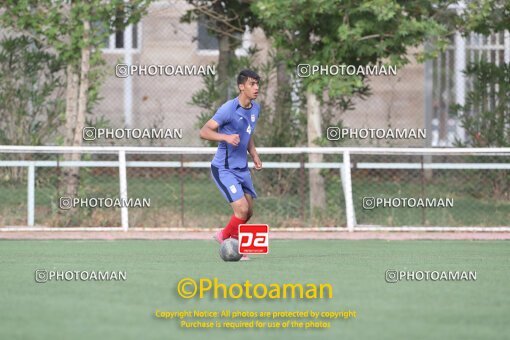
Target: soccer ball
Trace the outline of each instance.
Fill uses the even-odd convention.
[[[239,261],[243,255],[238,253],[238,240],[232,238],[228,238],[222,242],[219,252],[221,258],[225,261]]]

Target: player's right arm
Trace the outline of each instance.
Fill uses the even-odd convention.
[[[230,135],[218,133],[217,131],[219,127],[219,123],[214,120],[215,119],[210,119],[200,130],[200,137],[207,140],[212,141],[222,142],[223,141],[234,146],[238,145],[240,141],[239,134],[234,134]]]

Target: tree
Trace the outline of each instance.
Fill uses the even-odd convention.
[[[459,117],[462,126],[466,131],[468,138],[465,142],[457,141],[458,146],[483,147],[510,147],[510,106],[508,102],[510,95],[510,64],[506,63],[498,65],[482,60],[476,62],[470,63],[465,71],[467,78],[470,79],[473,85],[472,89],[467,93],[464,106],[456,105],[452,108],[451,113]]]
[[[261,21],[261,25],[274,42],[276,48],[288,51],[288,67],[295,70],[298,64],[319,65],[374,65],[384,63],[401,66],[408,62],[408,48],[419,45],[428,40],[436,39],[438,48],[444,46],[443,38],[447,33],[447,27],[439,22],[439,17],[449,4],[456,1],[428,1],[364,0],[342,1],[320,0],[285,0],[279,1],[261,0],[252,4],[252,8]],[[332,100],[339,99],[339,103],[349,103],[345,99],[364,92],[366,78],[362,76],[335,76],[325,77],[318,74],[314,74],[300,80],[306,92],[308,120],[308,146],[319,146],[318,137],[323,134],[319,107],[325,95]],[[310,203],[312,211],[316,209],[322,209],[325,205],[324,183],[318,170],[311,169],[309,177],[310,185]],[[309,161],[319,163],[322,159],[322,155],[309,155]]]
[[[469,1],[464,11],[461,12],[458,28],[465,33],[474,32],[487,35],[493,32],[501,32],[510,29],[510,3],[506,0],[478,0],[476,1]]]
[[[16,37],[4,37],[0,42],[0,100],[0,144],[11,145],[42,145],[47,142],[55,139],[56,131],[64,120],[63,113],[63,102],[61,98],[63,94],[62,63],[52,54],[44,50],[42,45],[27,36],[20,36]]]
[[[469,63],[466,68],[465,73],[472,84],[472,89],[467,94],[464,106],[456,105],[451,108],[451,114],[458,117],[469,138],[464,142],[458,140],[456,144],[460,146],[485,147],[510,147],[510,107],[508,103],[508,97],[510,93],[510,64],[504,63],[497,65],[486,60],[482,59]],[[502,32],[510,28],[510,2],[503,0],[480,0],[469,2],[461,12],[457,25],[458,30],[467,35],[472,32],[485,35]]]
[[[235,56],[234,52],[237,47],[241,45],[243,35],[247,28],[252,29],[258,26],[258,21],[251,11],[249,3],[237,0],[187,0],[193,7],[181,18],[181,22],[189,23],[201,20],[205,23],[207,30],[217,38],[218,42],[219,54],[217,68],[218,77],[216,85],[219,97],[215,105],[219,106],[229,99],[229,88],[231,79],[230,74],[232,73],[231,66]]]
[[[66,106],[65,113],[66,125],[65,144],[71,146],[82,146],[82,131],[85,125],[86,115],[98,99],[98,92],[101,74],[97,68],[103,64],[101,53],[101,47],[108,36],[115,31],[122,30],[130,24],[139,21],[150,1],[146,0],[138,0],[126,2],[122,0],[90,0],[75,2],[63,0],[56,1],[52,0],[41,1],[31,0],[9,0],[4,2],[0,18],[0,24],[4,27],[9,27],[13,34],[19,34],[30,37],[55,54],[60,62],[65,65],[66,89]],[[67,168],[64,174],[66,196],[75,196],[78,188],[79,180],[79,168]],[[81,155],[77,152],[65,155],[66,160],[79,160]]]
[[[472,89],[467,93],[464,105],[454,105],[451,109],[451,114],[458,117],[461,125],[465,131],[467,137],[465,141],[456,140],[456,147],[510,147],[510,106],[508,100],[510,96],[510,64],[504,63],[498,65],[481,60],[469,64],[464,72],[473,85]],[[474,174],[479,178],[472,183],[473,190],[472,194],[478,196],[489,188],[493,189],[488,193],[488,198],[495,199],[505,199],[510,200],[510,174],[505,170],[477,170]],[[486,162],[485,156],[471,156],[473,162]]]
[[[472,85],[471,89],[466,95],[464,105],[454,105],[451,109],[450,113],[458,118],[462,127],[466,133],[466,141],[456,140],[456,146],[463,147],[510,147],[510,105],[508,101],[510,94],[510,63],[494,64],[482,58],[468,64],[465,71],[466,77]],[[465,35],[472,32],[487,35],[503,32],[510,29],[510,2],[502,0],[480,0],[469,2],[462,12],[458,21],[458,29]],[[478,180],[472,194],[478,196],[487,188],[492,188],[487,197],[499,199],[510,199],[510,176],[507,171],[501,170],[497,171],[477,171]],[[472,161],[477,162],[479,157],[474,156]]]
[[[63,66],[54,55],[45,50],[37,41],[25,36],[12,37],[6,36],[0,42],[0,144],[11,145],[40,145],[56,139],[56,131],[63,125],[64,119],[63,83],[61,72]],[[13,180],[19,180],[24,172],[22,168],[13,167],[4,169]],[[32,155],[21,154],[19,158],[26,159]]]

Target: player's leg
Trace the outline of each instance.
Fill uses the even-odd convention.
[[[257,197],[257,196],[253,183],[250,171],[249,170],[242,172],[238,177],[239,181],[241,184],[244,195],[248,203],[248,209],[247,220],[248,220],[252,217],[253,213],[254,201]]]
[[[247,218],[245,223],[249,221],[253,214],[253,202],[254,204],[253,198],[250,193],[245,193],[244,195],[248,204],[248,211]],[[251,259],[247,256],[247,255],[242,255],[244,256],[240,259],[244,261]]]
[[[229,226],[229,230],[231,237],[238,239],[239,235],[238,236],[239,230],[239,225],[247,222],[251,217],[253,213],[253,200],[250,194],[245,193],[244,198],[237,201],[231,204],[234,210],[234,216],[239,217],[237,216],[242,216],[242,219],[237,220]],[[246,255],[241,256],[241,261],[246,261],[251,259]]]
[[[215,183],[222,194],[232,207],[234,213],[231,217],[227,225],[221,230],[214,234],[214,238],[220,243],[224,240],[230,237],[234,237],[237,238],[238,234],[238,225],[246,222],[247,217],[249,210],[249,206],[247,202],[241,185],[236,175],[233,171],[225,169],[220,169],[213,166],[211,168],[211,173]]]
[[[245,195],[238,200],[234,202],[230,203],[233,210],[235,216],[240,219],[247,220],[251,217],[251,206],[245,194]]]
[[[246,199],[246,200],[248,203],[248,211],[246,220],[249,221],[250,219],[253,215],[253,208],[254,202],[253,198],[250,193],[246,193],[246,191],[244,195]]]
[[[231,220],[223,232],[223,236],[229,237],[238,238],[238,226],[245,223],[252,217],[253,213],[253,198],[256,198],[256,194],[251,180],[250,172],[248,170],[243,172],[235,172],[234,174],[236,178],[240,184],[243,193],[243,197],[236,201],[231,203],[234,213]]]
[[[230,203],[234,213],[229,223],[225,228],[222,235],[225,238],[230,237],[238,239],[238,226],[247,222],[253,214],[253,199],[256,195],[251,179],[250,172],[248,171],[243,171],[241,172],[231,172],[235,177],[243,195],[242,197]]]
[[[244,171],[238,176],[241,183],[245,198],[248,204],[248,211],[246,220],[245,224],[252,217],[253,213],[254,200],[257,196],[254,188],[251,176],[250,171]],[[247,255],[242,255],[244,256],[240,259],[244,261],[251,259]]]
[[[233,214],[228,224],[223,231],[223,236],[227,237],[238,238],[238,228],[240,224],[246,223],[250,216],[249,217],[250,210],[250,206],[247,199],[244,196],[239,199],[231,203],[231,206],[233,210]]]
[[[247,222],[250,216],[250,206],[247,199],[243,195],[243,197],[236,201],[231,203],[231,206],[233,210],[233,214],[228,224],[223,230],[223,234],[224,238],[232,237],[233,238],[238,239],[238,231],[239,225],[243,224]]]
[[[220,243],[224,240],[231,237],[237,239],[238,239],[238,228],[240,224],[246,223],[249,217],[249,206],[248,202],[245,197],[242,197],[236,201],[230,203],[233,210],[233,214],[225,227],[214,235],[215,240]]]

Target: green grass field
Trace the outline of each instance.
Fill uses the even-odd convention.
[[[205,339],[306,339],[504,339],[510,334],[508,319],[510,311],[510,243],[506,241],[385,241],[379,240],[357,241],[271,241],[270,254],[247,262],[223,263],[217,255],[218,246],[212,241],[148,241],[144,240],[102,241],[17,241],[2,240],[0,244],[0,271],[1,275],[0,306],[0,339]],[[358,318],[346,320],[332,320],[330,329],[305,330],[299,329],[267,329],[213,330],[180,329],[178,321],[157,319],[153,314],[156,309],[169,311],[204,310],[296,311],[301,310],[327,311],[356,310]],[[223,284],[242,283],[246,280],[256,283],[330,283],[334,290],[334,298],[320,301],[300,300],[216,300],[209,298],[184,300],[176,294],[177,282],[184,277],[201,278],[218,278]],[[128,273],[126,282],[62,282],[35,283],[34,276],[35,269],[60,270],[124,270]],[[464,282],[410,282],[386,283],[384,278],[386,269],[411,270],[428,270],[477,271],[477,280]]]

